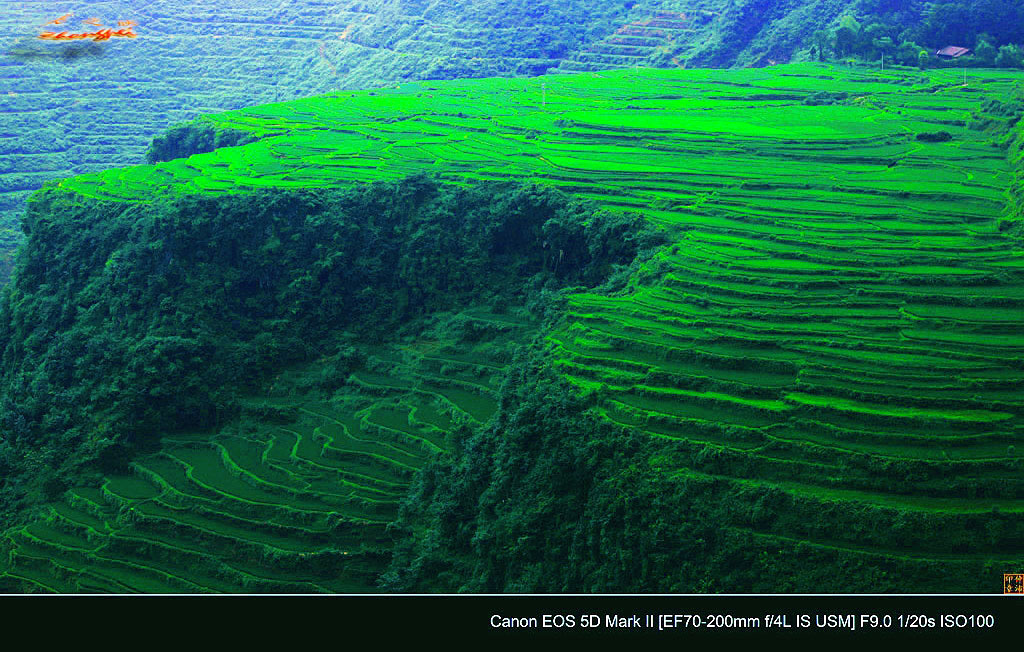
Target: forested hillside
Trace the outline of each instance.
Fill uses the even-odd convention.
[[[26,245],[3,299],[3,499],[8,527],[0,538],[0,581],[5,590],[92,591],[871,591],[991,592],[1024,558],[1024,484],[1021,480],[1024,278],[1019,235],[1019,70],[884,69],[805,63],[746,70],[624,70],[528,79],[449,80],[333,94],[213,114],[160,140],[150,163],[51,182],[30,204]]]

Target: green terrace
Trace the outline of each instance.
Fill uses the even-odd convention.
[[[638,211],[674,235],[617,296],[580,292],[569,297],[564,316],[541,340],[563,378],[596,398],[598,418],[647,432],[668,447],[657,463],[667,479],[705,483],[737,504],[731,529],[782,545],[799,540],[831,554],[888,556],[902,564],[955,564],[978,570],[986,559],[1024,561],[1024,399],[1024,262],[1021,243],[1000,229],[1012,169],[990,134],[967,126],[986,100],[1007,95],[1024,83],[1024,73],[987,70],[951,71],[884,70],[797,64],[767,68],[726,70],[603,70],[536,78],[423,82],[364,92],[345,92],[205,116],[202,122],[256,134],[257,142],[161,163],[77,176],[58,183],[70,193],[115,202],[152,202],[188,193],[230,193],[266,187],[330,187],[428,172],[454,185],[509,179],[551,185],[616,211]],[[417,361],[353,373],[346,395],[326,400],[288,395],[273,400],[296,409],[294,422],[275,426],[250,418],[236,432],[186,441],[166,440],[160,452],[135,462],[136,476],[73,492],[41,522],[8,533],[7,578],[45,590],[227,590],[225,586],[290,590],[352,590],[369,587],[389,556],[385,530],[416,468],[446,447],[444,433],[455,419],[483,422],[494,412],[501,364],[478,357],[420,351]],[[766,526],[744,510],[750,486],[782,491],[794,514]],[[188,558],[209,576],[183,576],[164,560]],[[847,94],[842,102],[816,107],[803,101],[823,91]],[[952,138],[940,143],[917,135],[942,131]],[[812,514],[832,514],[828,525]]]
[[[418,345],[366,347],[366,368],[354,372],[342,388],[332,393],[308,387],[301,380],[321,374],[319,363],[280,374],[270,393],[246,399],[245,416],[232,426],[215,434],[180,434],[164,437],[157,451],[134,460],[131,475],[110,477],[100,486],[71,489],[62,501],[46,506],[43,519],[4,533],[0,587],[18,591],[152,593],[259,592],[328,593],[375,592],[377,576],[387,567],[394,542],[387,529],[417,470],[448,447],[447,434],[456,424],[486,421],[497,407],[491,383],[505,366],[492,358],[495,344],[524,339],[533,327],[511,315],[491,316],[477,311],[480,329],[501,323],[481,347],[429,342],[430,357],[416,352]],[[438,363],[477,372],[475,383],[440,379],[434,375]]]

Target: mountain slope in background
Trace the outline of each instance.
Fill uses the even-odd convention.
[[[262,2],[226,0],[214,4],[173,0],[132,0],[120,2],[3,2],[0,18],[0,140],[0,274],[6,277],[25,199],[47,179],[140,163],[151,139],[171,125],[207,113],[316,94],[342,88],[372,87],[407,78],[539,74],[628,19],[630,12],[621,2],[427,2],[368,0],[357,2]],[[94,16],[111,25],[118,20],[136,20],[138,38],[103,42],[44,42],[35,38],[45,22],[72,11],[76,14],[66,25],[70,31],[79,31],[81,20]]]
[[[226,0],[211,4],[193,0],[126,0],[106,2],[1,1],[0,35],[0,283],[10,271],[12,251],[22,237],[17,227],[27,195],[49,179],[140,163],[150,140],[168,127],[203,114],[344,89],[373,88],[400,80],[574,73],[624,67],[763,66],[811,57],[809,48],[834,30],[844,15],[855,16],[866,29],[877,22],[898,43],[901,36],[943,46],[948,38],[970,45],[982,31],[994,35],[997,45],[1024,40],[1015,26],[1020,9],[1005,0],[981,0],[965,13],[962,3],[903,0],[355,0],[321,2]],[[44,23],[70,11],[75,14],[63,27],[76,31],[84,19],[96,16],[109,25],[122,18],[138,21],[137,38],[59,43],[35,39]]]

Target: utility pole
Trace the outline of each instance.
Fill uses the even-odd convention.
[[[546,83],[542,83],[542,106],[546,106]]]
[[[884,53],[882,53],[881,58],[881,70],[884,71]]]

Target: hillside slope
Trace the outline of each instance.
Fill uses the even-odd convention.
[[[49,179],[140,163],[149,141],[171,126],[203,114],[342,89],[371,88],[405,80],[570,73],[630,67],[764,66],[812,56],[810,48],[835,41],[835,29],[845,14],[860,20],[867,51],[877,36],[939,48],[950,38],[970,47],[980,33],[996,36],[995,46],[1022,40],[1004,0],[987,0],[967,15],[954,2],[927,3],[922,0],[888,3],[875,0],[518,0],[512,2],[492,0],[371,0],[336,2],[289,0],[270,4],[244,0],[210,3],[151,0],[60,3],[36,0],[13,3],[0,16],[0,282],[7,276],[20,232],[17,227],[27,196]],[[44,42],[35,38],[44,23],[70,11],[75,15],[65,26],[74,32],[88,16],[105,21],[136,20],[138,38],[106,41]],[[942,9],[931,15],[932,3]]]
[[[5,4],[0,20],[0,204],[0,278],[7,278],[14,246],[21,238],[17,227],[28,195],[49,179],[140,163],[150,140],[172,125],[203,114],[348,88],[371,88],[404,79],[541,74],[587,42],[615,29],[629,13],[620,1],[602,0],[595,2],[434,2],[398,0],[368,0],[360,2],[262,2],[230,0],[215,3],[148,0],[61,3],[37,0]],[[65,26],[71,32],[92,30],[79,22],[94,15],[109,24],[128,19],[137,21],[137,38],[106,41],[47,42],[35,39],[45,22],[69,12],[76,14]]]
[[[7,294],[1,333],[5,384],[0,445],[0,519],[5,525],[2,586],[71,591],[371,591],[390,558],[391,537],[386,530],[415,472],[463,430],[486,421],[496,408],[498,381],[515,348],[531,338],[544,311],[525,307],[566,284],[592,287],[638,252],[628,241],[646,230],[641,220],[604,216],[552,189],[489,183],[465,190],[419,177],[330,191],[278,190],[139,205],[91,200],[50,188],[30,202],[28,244]],[[570,255],[555,258],[549,243]],[[25,524],[28,513],[43,519]]]
[[[535,342],[516,357],[482,351],[460,365],[456,347],[408,359],[392,350],[361,355],[372,363],[342,385],[329,417],[352,426],[332,433],[299,414],[312,408],[305,390],[284,391],[284,415],[258,408],[189,443],[168,438],[150,453],[165,464],[154,473],[148,458],[131,457],[132,480],[122,473],[59,498],[55,484],[45,526],[22,525],[7,534],[11,581],[76,590],[41,551],[64,546],[56,565],[88,570],[82,540],[58,516],[69,507],[122,527],[138,510],[161,511],[162,531],[215,510],[214,534],[244,539],[250,525],[238,500],[281,506],[308,499],[305,511],[332,512],[331,449],[375,425],[423,438],[416,397],[460,387],[492,401],[400,487],[411,490],[399,515],[394,491],[387,519],[398,518],[397,554],[384,580],[386,589],[532,591],[583,590],[994,591],[1004,569],[1024,562],[1024,484],[1020,478],[1024,375],[1024,257],[1004,213],[1015,170],[993,133],[977,129],[996,100],[1012,97],[1024,75],[1001,71],[945,71],[872,70],[800,64],[748,70],[627,70],[536,79],[494,79],[429,82],[266,105],[205,117],[200,124],[249,133],[256,141],[166,162],[73,177],[51,185],[38,199],[33,229],[108,213],[132,216],[162,206],[209,202],[229,208],[254,192],[320,192],[427,171],[454,188],[514,180],[559,189],[618,213],[637,211],[669,234],[672,242],[628,271],[608,267],[583,285],[614,276],[604,291],[533,292],[545,320],[519,326],[525,335],[458,335],[463,347],[494,337]],[[88,291],[62,309],[19,280],[63,275],[29,247],[4,310],[13,323],[47,329],[56,314],[91,327]],[[550,275],[579,268],[627,237],[605,236],[584,246],[572,228],[556,238],[547,231],[520,250]],[[264,292],[275,257],[300,261],[298,240],[255,225],[242,288]],[[82,288],[102,287],[121,264],[102,252],[74,267]],[[78,353],[41,335],[31,341],[42,356],[38,374],[59,374]],[[123,253],[160,266],[168,240],[139,230]],[[6,406],[32,400],[30,378],[6,377]],[[427,409],[472,413],[472,397],[450,393],[449,400],[430,398]],[[16,338],[8,344],[4,369],[17,370],[27,361]],[[288,522],[264,513],[288,540],[302,518],[291,510]],[[423,354],[435,338],[410,332],[406,345]],[[59,419],[34,422],[32,432],[59,435]],[[117,560],[171,559],[145,547]],[[314,365],[288,382],[309,384],[322,375]],[[319,286],[300,281],[282,296],[299,297]],[[68,246],[82,248],[89,231],[70,229]],[[158,301],[122,305],[127,320]],[[398,409],[372,403],[366,391],[394,399]],[[86,509],[74,497],[84,490],[99,507]],[[204,297],[199,273],[183,287]],[[170,336],[197,325],[169,320]],[[471,319],[502,320],[481,306]],[[169,349],[164,364],[185,360]],[[624,264],[636,251],[614,253]]]

